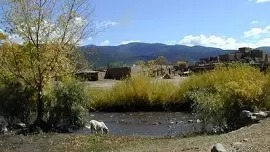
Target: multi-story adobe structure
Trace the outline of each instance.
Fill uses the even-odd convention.
[[[261,68],[262,70],[266,68],[269,65],[270,61],[270,54],[269,54],[264,51],[260,49],[254,49],[247,47],[242,47],[235,51],[227,54],[220,55],[216,57],[202,58],[199,62],[195,63],[195,66],[190,68],[193,69],[195,71],[210,70],[214,69],[215,65],[221,63],[235,62],[248,63],[251,65],[257,66]]]

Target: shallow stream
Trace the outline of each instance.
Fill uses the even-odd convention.
[[[90,113],[89,121],[93,119],[97,120],[102,121],[107,125],[110,131],[110,134],[116,135],[135,136],[155,136],[157,137],[172,136],[190,133],[199,132],[201,128],[201,125],[198,119],[191,115],[187,113],[177,112],[141,112],[119,113],[106,113],[98,112],[96,113]],[[86,129],[79,130],[79,133],[90,134],[90,130]]]

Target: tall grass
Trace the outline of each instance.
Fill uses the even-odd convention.
[[[258,109],[263,109],[268,108],[267,106],[269,101],[266,100],[269,91],[269,76],[262,73],[257,69],[248,65],[242,64],[232,64],[227,66],[219,68],[213,71],[190,77],[188,80],[181,84],[178,93],[182,99],[194,103],[195,110],[202,120],[209,123],[209,122],[215,125],[223,131],[226,130],[231,130],[239,127],[240,123],[239,115],[242,110],[249,110],[254,111]]]
[[[162,110],[166,108],[166,104],[167,102],[175,100],[175,91],[177,90],[178,86],[170,82],[162,80],[158,80],[148,77],[144,75],[136,75],[123,81],[118,83],[110,89],[90,89],[89,93],[91,94],[91,104],[94,108],[98,110],[125,111],[151,110]]]

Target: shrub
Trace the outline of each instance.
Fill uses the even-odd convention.
[[[195,103],[195,110],[199,115],[202,119],[209,123],[213,124],[222,130],[231,130],[239,127],[239,114],[241,110],[253,110],[264,107],[265,87],[268,83],[268,77],[262,73],[257,69],[248,65],[242,64],[233,64],[225,67],[221,67],[211,72],[205,73],[199,75],[193,76],[183,83],[181,85],[178,93],[181,93],[183,100],[189,101]]]
[[[3,83],[0,88],[0,95],[1,99],[0,100],[0,109],[1,115],[3,115],[10,125],[12,125],[18,121],[26,123],[27,125],[30,123],[31,119],[31,114],[33,114],[35,105],[34,100],[34,91],[25,86],[21,83],[17,81],[10,81]]]
[[[71,79],[62,82],[58,82],[54,88],[55,89],[52,89],[50,93],[48,93],[46,98],[47,102],[47,111],[48,121],[53,127],[54,128],[66,128],[77,129],[83,126],[85,121],[86,113],[87,112],[85,108],[86,107],[86,103],[87,97],[85,92],[85,88],[83,84],[75,80]]]

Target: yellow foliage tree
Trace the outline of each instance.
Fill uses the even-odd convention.
[[[7,34],[0,34],[0,38],[3,42],[0,53],[1,70],[6,71],[10,76],[15,78],[35,90],[37,98],[37,113],[36,124],[43,123],[44,111],[44,88],[48,82],[56,78],[70,74],[74,72],[77,59],[76,53],[81,40],[87,36],[92,36],[96,33],[93,23],[91,6],[87,0],[67,0],[63,1],[47,0],[4,0],[0,2],[4,9],[3,27],[6,27]],[[22,45],[17,44],[14,40],[8,38],[6,35],[15,35],[22,39]]]

